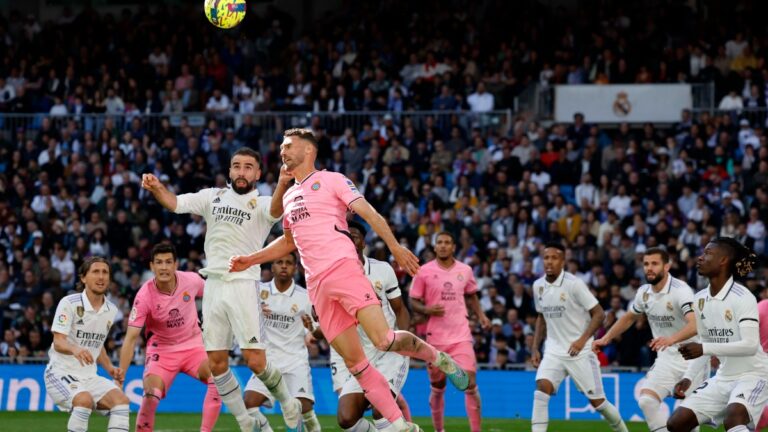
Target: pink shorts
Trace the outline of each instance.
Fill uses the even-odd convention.
[[[472,342],[467,341],[448,345],[439,345],[433,344],[437,350],[444,352],[451,356],[456,363],[463,369],[466,371],[475,372],[477,371],[477,364]],[[443,377],[443,372],[431,364],[428,364],[428,371],[431,382],[439,380]]]
[[[165,394],[167,394],[175,378],[178,373],[184,373],[195,379],[198,379],[198,372],[200,365],[209,359],[204,348],[201,346],[189,351],[165,352],[160,352],[156,351],[147,353],[143,377],[145,378],[149,375],[156,375],[161,378],[165,386]]]
[[[356,317],[358,310],[371,305],[381,305],[380,301],[370,282],[365,276],[361,262],[356,259],[344,259],[318,276],[317,281],[308,282],[309,288],[308,292],[323,333],[327,341],[332,341],[341,333],[348,328],[358,324]]]

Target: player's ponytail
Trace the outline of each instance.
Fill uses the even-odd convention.
[[[726,237],[718,237],[714,242],[730,249],[731,261],[730,259],[729,273],[734,276],[741,278],[748,276],[754,269],[757,264],[758,258],[756,253],[748,247],[732,238]]]

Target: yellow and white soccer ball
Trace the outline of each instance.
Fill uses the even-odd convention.
[[[235,27],[244,19],[246,12],[246,0],[204,0],[205,14],[208,20],[214,25],[220,28],[229,29]]]

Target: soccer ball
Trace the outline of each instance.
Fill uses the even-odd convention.
[[[229,29],[235,27],[244,19],[246,12],[246,0],[205,0],[204,4],[205,14],[209,21],[214,25],[220,28]]]

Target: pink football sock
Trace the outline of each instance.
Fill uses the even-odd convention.
[[[162,392],[158,389],[151,389],[149,393],[145,393],[144,397],[143,397],[136,421],[136,432],[150,431],[154,431],[155,414],[161,398],[162,398]]]
[[[439,388],[432,386],[429,401],[433,423],[435,431],[443,431],[444,427],[444,397],[445,387]]]
[[[403,416],[394,399],[386,380],[383,375],[371,365],[367,359],[348,369],[350,373],[356,378],[363,389],[366,397],[377,410],[388,420],[393,423],[397,420],[402,418]]]
[[[208,386],[203,405],[201,432],[209,432],[213,431],[221,410],[222,402],[215,384],[212,377],[208,381],[207,386]]]
[[[479,392],[476,386],[465,391],[465,407],[469,420],[471,432],[481,432],[481,401]]]

